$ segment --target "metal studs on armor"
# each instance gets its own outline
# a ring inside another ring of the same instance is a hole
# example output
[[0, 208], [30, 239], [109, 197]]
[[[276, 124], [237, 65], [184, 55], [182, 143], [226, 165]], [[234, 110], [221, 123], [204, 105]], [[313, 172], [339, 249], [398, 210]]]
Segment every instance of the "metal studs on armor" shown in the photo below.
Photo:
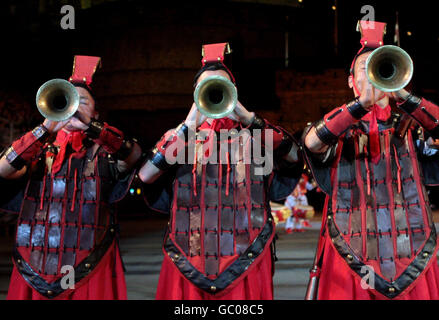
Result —
[[430, 255], [429, 254], [428, 252], [424, 252], [423, 255], [424, 258], [426, 258]]
[[391, 287], [387, 290], [391, 293], [394, 293], [395, 292], [395, 288], [393, 287]]
[[248, 253], [247, 257], [248, 255], [248, 258], [252, 259], [250, 258], [253, 258], [253, 253], [249, 252], [251, 253]]
[[85, 266], [88, 270], [91, 266], [89, 263], [86, 263]]
[[17, 263], [20, 264], [21, 264], [21, 259], [17, 259]]
[[51, 296], [52, 294], [53, 296], [53, 291], [49, 290], [47, 291], [47, 295]]
[[353, 256], [350, 254], [348, 254], [347, 257], [348, 260], [352, 261], [353, 260]]
[[217, 286], [211, 286], [210, 289], [211, 292], [215, 292], [217, 288], [215, 287]]

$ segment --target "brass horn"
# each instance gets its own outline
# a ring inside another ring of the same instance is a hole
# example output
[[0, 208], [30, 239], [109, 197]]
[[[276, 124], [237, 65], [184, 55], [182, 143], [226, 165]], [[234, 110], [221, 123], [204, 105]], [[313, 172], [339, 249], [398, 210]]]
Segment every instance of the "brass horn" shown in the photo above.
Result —
[[222, 76], [215, 75], [206, 78], [197, 85], [194, 94], [194, 100], [197, 107], [200, 112], [209, 118], [217, 119], [225, 117], [232, 113], [237, 103], [237, 91], [235, 85], [229, 80]]
[[366, 61], [366, 73], [369, 80], [374, 87], [384, 92], [390, 92], [397, 91], [404, 88], [410, 81], [413, 74], [413, 63], [411, 58], [408, 53], [399, 47], [391, 45], [385, 45], [374, 50], [368, 57]]
[[68, 81], [61, 79], [53, 79], [44, 83], [39, 89], [36, 96], [36, 104], [39, 111], [45, 118], [54, 121], [63, 121], [68, 119], [75, 114], [78, 108], [80, 97], [75, 87]]

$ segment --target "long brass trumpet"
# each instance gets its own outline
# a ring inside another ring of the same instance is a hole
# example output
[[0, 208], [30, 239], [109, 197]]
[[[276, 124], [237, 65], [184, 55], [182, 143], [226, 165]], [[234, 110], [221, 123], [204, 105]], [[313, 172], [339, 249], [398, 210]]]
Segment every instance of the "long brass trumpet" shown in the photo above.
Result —
[[397, 91], [404, 88], [411, 80], [413, 73], [413, 63], [411, 58], [408, 53], [399, 47], [391, 45], [385, 45], [374, 50], [368, 57], [366, 61], [366, 72], [368, 79], [374, 87], [384, 92], [390, 92]]
[[79, 106], [80, 97], [75, 87], [68, 81], [61, 79], [53, 79], [44, 83], [39, 89], [36, 96], [36, 104], [39, 111], [45, 118], [54, 121], [63, 121], [68, 119], [75, 114]]
[[194, 101], [199, 111], [207, 117], [215, 119], [223, 118], [232, 113], [237, 103], [237, 91], [235, 85], [229, 80], [221, 76], [214, 75], [202, 80], [196, 87], [194, 94]]

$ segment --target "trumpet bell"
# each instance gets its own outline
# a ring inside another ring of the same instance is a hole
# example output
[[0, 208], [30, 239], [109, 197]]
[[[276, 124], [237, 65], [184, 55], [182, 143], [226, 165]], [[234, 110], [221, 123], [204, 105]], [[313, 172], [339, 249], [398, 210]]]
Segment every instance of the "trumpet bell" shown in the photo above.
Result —
[[194, 92], [194, 100], [197, 107], [200, 112], [209, 118], [217, 119], [226, 117], [231, 113], [232, 113], [237, 103], [237, 91], [235, 85], [229, 80], [224, 77], [215, 75], [208, 77], [200, 82], [197, 86]]
[[399, 47], [391, 45], [385, 45], [374, 50], [368, 57], [366, 61], [366, 75], [373, 86], [384, 92], [391, 92], [400, 90], [407, 86], [411, 79], [413, 74], [413, 63], [411, 58], [408, 53]]
[[36, 96], [36, 104], [39, 111], [45, 118], [54, 121], [63, 121], [68, 119], [75, 114], [79, 106], [79, 95], [75, 87], [69, 82], [63, 79], [53, 79], [44, 83], [39, 89]]

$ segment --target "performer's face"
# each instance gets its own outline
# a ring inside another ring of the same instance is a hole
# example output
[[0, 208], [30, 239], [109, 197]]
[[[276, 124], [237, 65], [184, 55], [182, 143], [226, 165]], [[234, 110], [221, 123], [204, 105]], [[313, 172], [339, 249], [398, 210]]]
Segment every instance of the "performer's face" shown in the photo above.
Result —
[[70, 120], [66, 125], [65, 128], [68, 131], [76, 131], [83, 130], [83, 124], [88, 124], [92, 118], [96, 118], [95, 102], [92, 96], [87, 89], [80, 87], [75, 87], [80, 97], [80, 102], [77, 113]]
[[[360, 55], [356, 60], [354, 66], [354, 76], [350, 75], [348, 81], [349, 87], [352, 89], [355, 96], [359, 95], [363, 90], [363, 89], [368, 87], [372, 88], [376, 98], [379, 99], [375, 102], [383, 108], [388, 105], [388, 97], [381, 91], [373, 87], [369, 81], [366, 74], [366, 61], [369, 56], [373, 51], [369, 51]], [[355, 79], [355, 84], [359, 92], [355, 91], [353, 82]]]
[[349, 78], [349, 85], [354, 91], [355, 95], [359, 94], [355, 92], [354, 86], [352, 82], [355, 81], [355, 84], [358, 90], [361, 92], [365, 86], [371, 85], [368, 80], [368, 79], [366, 75], [366, 61], [371, 52], [367, 52], [362, 54], [356, 59], [354, 66], [354, 77], [352, 80], [352, 74]]

